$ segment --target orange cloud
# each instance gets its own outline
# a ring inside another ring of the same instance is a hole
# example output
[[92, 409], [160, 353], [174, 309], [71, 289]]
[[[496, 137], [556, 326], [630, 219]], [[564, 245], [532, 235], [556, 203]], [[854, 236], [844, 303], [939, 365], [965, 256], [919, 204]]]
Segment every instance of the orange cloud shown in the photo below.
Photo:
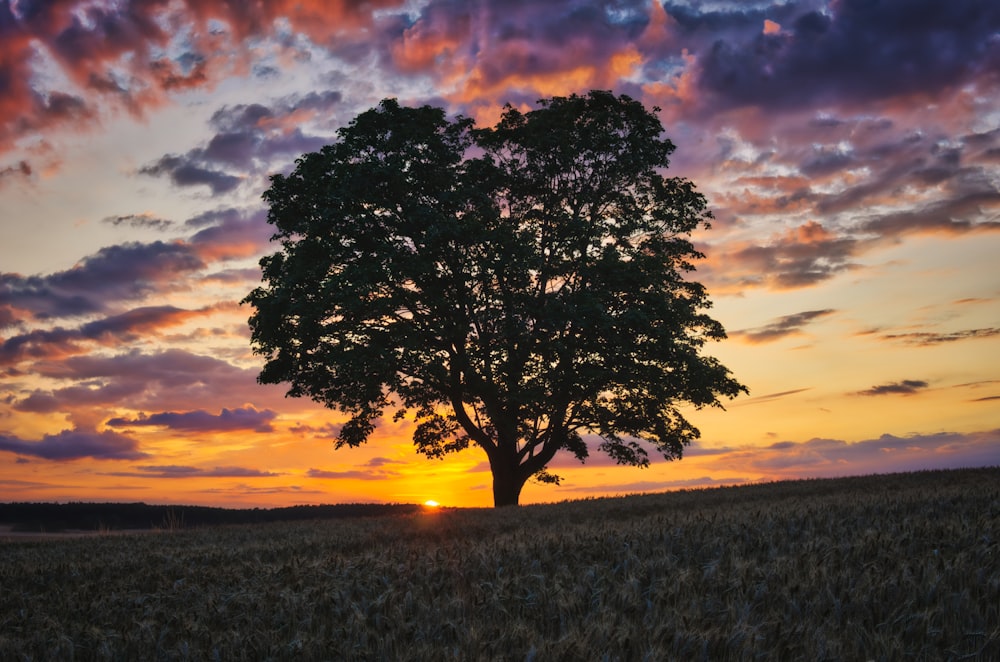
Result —
[[662, 107], [667, 116], [667, 123], [674, 123], [681, 117], [691, 115], [700, 101], [700, 96], [697, 79], [698, 75], [697, 60], [696, 56], [684, 48], [681, 56], [684, 63], [683, 68], [668, 81], [655, 81], [642, 84], [642, 89], [647, 102]]
[[810, 221], [795, 228], [790, 229], [785, 236], [785, 240], [792, 243], [809, 244], [815, 244], [833, 241], [837, 238], [822, 226], [823, 225], [815, 221]]
[[417, 73], [438, 70], [444, 79], [451, 79], [465, 69], [465, 58], [461, 51], [463, 45], [469, 42], [471, 19], [466, 15], [453, 23], [438, 27], [425, 20], [419, 21], [404, 32], [402, 39], [391, 46], [391, 53], [395, 64], [402, 72]]
[[637, 42], [641, 46], [646, 49], [655, 49], [660, 48], [671, 41], [671, 29], [675, 23], [666, 11], [661, 2], [654, 0], [650, 5], [649, 22]]

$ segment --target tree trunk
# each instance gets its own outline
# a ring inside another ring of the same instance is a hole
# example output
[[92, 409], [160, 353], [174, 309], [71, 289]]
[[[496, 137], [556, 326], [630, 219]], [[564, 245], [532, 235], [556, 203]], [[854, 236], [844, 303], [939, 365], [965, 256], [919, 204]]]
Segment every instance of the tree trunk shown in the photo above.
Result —
[[509, 449], [515, 448], [514, 443], [506, 444], [498, 442], [494, 453], [490, 454], [490, 463], [493, 481], [494, 507], [513, 506], [518, 505], [520, 493], [526, 479], [521, 470], [516, 453]]
[[496, 508], [507, 506], [516, 506], [519, 502], [519, 496], [524, 483], [519, 477], [516, 471], [505, 471], [497, 472], [494, 468], [493, 473], [493, 484], [494, 506]]

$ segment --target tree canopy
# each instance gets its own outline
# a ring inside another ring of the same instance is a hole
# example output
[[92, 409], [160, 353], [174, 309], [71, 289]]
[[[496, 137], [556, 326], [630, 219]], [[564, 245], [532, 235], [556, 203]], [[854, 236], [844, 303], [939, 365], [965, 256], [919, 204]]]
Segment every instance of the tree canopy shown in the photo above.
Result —
[[559, 451], [583, 460], [596, 449], [625, 465], [647, 466], [649, 447], [672, 460], [700, 433], [682, 414], [680, 406], [721, 406], [720, 399], [747, 391], [718, 360], [700, 353], [706, 342], [726, 338], [722, 326], [704, 312], [711, 306], [705, 287], [685, 278], [701, 255], [689, 240], [692, 232], [712, 219], [704, 198], [687, 179], [663, 176], [673, 149], [656, 114], [629, 97], [596, 90], [588, 94], [544, 99], [528, 113], [507, 105], [495, 127], [479, 129], [469, 117], [449, 118], [440, 107], [405, 107], [389, 98], [340, 129], [335, 143], [301, 157], [290, 175], [274, 175], [264, 196], [281, 250], [262, 259], [263, 285], [250, 293], [252, 346], [266, 360], [258, 381], [289, 384], [288, 396], [307, 396], [350, 417], [339, 431], [336, 448], [365, 443], [381, 416], [412, 417], [416, 450], [434, 459], [475, 445], [486, 452], [492, 472], [495, 505], [516, 504], [527, 479], [559, 482], [546, 468]]

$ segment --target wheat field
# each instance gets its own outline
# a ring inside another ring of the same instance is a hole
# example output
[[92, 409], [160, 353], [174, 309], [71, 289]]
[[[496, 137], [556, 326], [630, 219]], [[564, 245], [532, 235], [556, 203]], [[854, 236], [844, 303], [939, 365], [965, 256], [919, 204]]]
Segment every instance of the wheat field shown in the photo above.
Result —
[[0, 659], [5, 660], [881, 660], [1000, 660], [1000, 468], [775, 483], [494, 510], [439, 509], [397, 516], [181, 529], [131, 535], [98, 535], [52, 540], [0, 540]]

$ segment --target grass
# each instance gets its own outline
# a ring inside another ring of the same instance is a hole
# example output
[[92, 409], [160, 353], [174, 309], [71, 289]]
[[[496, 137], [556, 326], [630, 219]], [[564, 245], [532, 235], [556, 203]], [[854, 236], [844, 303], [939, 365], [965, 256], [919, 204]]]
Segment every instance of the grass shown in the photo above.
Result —
[[399, 516], [165, 530], [141, 535], [95, 536], [31, 542], [0, 541], [0, 660], [185, 659], [476, 660], [1000, 660], [1000, 469], [978, 469], [773, 484], [572, 502], [498, 510], [440, 510]]

